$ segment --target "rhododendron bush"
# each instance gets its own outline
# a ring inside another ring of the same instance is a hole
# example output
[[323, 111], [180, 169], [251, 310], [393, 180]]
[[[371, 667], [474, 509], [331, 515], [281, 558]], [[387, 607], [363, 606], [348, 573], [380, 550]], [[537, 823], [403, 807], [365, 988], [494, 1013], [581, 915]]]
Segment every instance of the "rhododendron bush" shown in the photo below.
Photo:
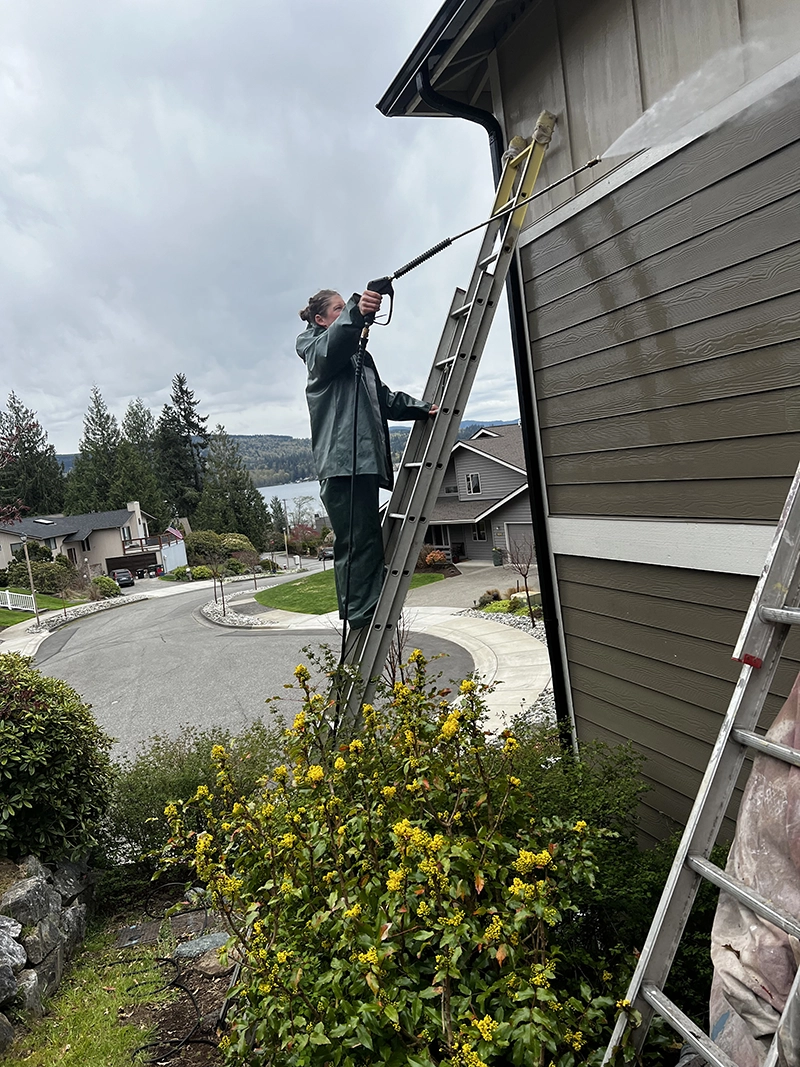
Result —
[[565, 932], [578, 918], [576, 899], [596, 879], [596, 849], [615, 834], [582, 820], [538, 817], [518, 772], [519, 740], [509, 731], [494, 737], [484, 732], [484, 685], [471, 678], [461, 683], [457, 701], [429, 679], [425, 658], [415, 650], [404, 677], [372, 705], [365, 704], [357, 732], [332, 740], [333, 698], [314, 689], [306, 665], [294, 671], [304, 706], [286, 733], [284, 758], [255, 795], [240, 797], [224, 749], [216, 748], [217, 780], [185, 804], [169, 806], [172, 862], [189, 861], [231, 926], [234, 957], [243, 962], [223, 1045], [234, 1064], [490, 1067], [495, 1064], [571, 1066], [599, 1062], [618, 1011], [630, 1009], [620, 998], [631, 965], [628, 956], [584, 953], [578, 964], [567, 955]]

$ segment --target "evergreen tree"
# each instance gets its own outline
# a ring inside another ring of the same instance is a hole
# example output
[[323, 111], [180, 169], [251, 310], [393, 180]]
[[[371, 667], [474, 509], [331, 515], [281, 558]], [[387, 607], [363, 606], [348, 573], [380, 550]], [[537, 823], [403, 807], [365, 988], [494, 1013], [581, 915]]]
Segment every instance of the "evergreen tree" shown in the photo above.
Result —
[[162, 495], [157, 477], [151, 464], [141, 452], [127, 439], [123, 437], [118, 448], [110, 499], [112, 508], [124, 508], [128, 502], [139, 500], [142, 510], [156, 520], [157, 530], [151, 529], [151, 533], [163, 531], [169, 523], [171, 517]]
[[195, 517], [195, 525], [199, 528], [220, 533], [233, 532], [245, 535], [258, 550], [263, 549], [265, 532], [269, 524], [269, 516], [263, 498], [253, 483], [238, 447], [227, 434], [222, 426], [218, 426], [210, 441], [206, 463], [205, 481], [201, 498]]
[[0, 413], [0, 438], [4, 443], [5, 462], [0, 467], [0, 505], [8, 506], [20, 500], [25, 507], [27, 515], [38, 515], [58, 512], [63, 508], [65, 483], [63, 469], [56, 457], [54, 446], [48, 443], [47, 435], [36, 418], [36, 413], [25, 407], [13, 391], [8, 396], [7, 410]]
[[270, 500], [269, 508], [273, 529], [278, 532], [282, 533], [287, 530], [286, 514], [283, 502], [276, 494]]
[[164, 406], [158, 421], [155, 435], [156, 459], [163, 491], [175, 516], [187, 516], [192, 520], [202, 492], [205, 465], [205, 451], [208, 445], [208, 437], [206, 428], [207, 416], [198, 416], [197, 409], [199, 402], [188, 387], [185, 375], [177, 373], [172, 384], [171, 403]]
[[153, 465], [155, 452], [155, 421], [152, 413], [139, 396], [129, 403], [122, 421], [121, 430], [124, 439], [134, 446], [143, 458]]
[[117, 420], [109, 411], [97, 386], [92, 386], [89, 405], [84, 421], [84, 431], [74, 465], [67, 479], [66, 500], [65, 510], [67, 514], [80, 514], [88, 512], [110, 510], [115, 507], [112, 489], [116, 468], [116, 459], [121, 437]]

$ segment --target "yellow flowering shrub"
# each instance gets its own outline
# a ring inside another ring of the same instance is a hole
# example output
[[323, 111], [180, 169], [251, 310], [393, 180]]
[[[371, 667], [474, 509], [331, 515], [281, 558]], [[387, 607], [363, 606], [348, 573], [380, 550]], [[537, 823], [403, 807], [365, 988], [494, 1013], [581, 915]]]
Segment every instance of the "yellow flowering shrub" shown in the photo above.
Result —
[[[565, 957], [566, 932], [579, 913], [573, 893], [595, 881], [594, 849], [611, 833], [571, 819], [538, 818], [520, 781], [518, 741], [509, 733], [495, 739], [485, 733], [484, 685], [471, 677], [460, 684], [457, 712], [428, 678], [425, 657], [415, 650], [399, 681], [365, 710], [359, 736], [344, 736], [330, 725], [337, 721], [334, 700], [312, 689], [310, 672], [299, 667], [294, 676], [303, 693], [303, 707], [286, 731], [282, 761], [257, 795], [239, 797], [223, 751], [218, 754], [217, 783], [167, 813], [173, 825], [173, 862], [189, 862], [228, 921], [243, 965], [229, 1017], [226, 1062], [242, 1067], [271, 1062], [292, 1067], [492, 1067], [553, 1062], [561, 1067], [598, 1063], [615, 1019], [629, 964], [587, 952], [576, 965]], [[213, 807], [220, 817], [197, 838], [180, 833], [191, 807]], [[335, 674], [335, 662], [327, 660], [326, 673]]]

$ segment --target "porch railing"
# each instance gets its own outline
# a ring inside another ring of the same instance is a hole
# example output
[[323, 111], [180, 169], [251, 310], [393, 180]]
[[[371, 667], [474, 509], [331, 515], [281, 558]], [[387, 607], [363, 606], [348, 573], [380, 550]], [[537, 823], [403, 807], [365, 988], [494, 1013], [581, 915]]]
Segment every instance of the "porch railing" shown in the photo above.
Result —
[[0, 590], [0, 605], [13, 610], [20, 610], [33, 612], [35, 609], [34, 599], [33, 595], [10, 592], [7, 590]]

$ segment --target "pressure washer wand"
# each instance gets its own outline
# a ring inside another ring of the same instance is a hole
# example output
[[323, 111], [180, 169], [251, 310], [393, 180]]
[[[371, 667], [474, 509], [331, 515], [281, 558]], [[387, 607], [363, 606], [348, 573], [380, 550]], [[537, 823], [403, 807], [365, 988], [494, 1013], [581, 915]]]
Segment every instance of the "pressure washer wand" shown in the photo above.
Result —
[[585, 171], [602, 162], [602, 157], [598, 156], [542, 189], [521, 200], [498, 211], [489, 218], [451, 237], [447, 237], [398, 269], [392, 275], [370, 281], [367, 286], [369, 290], [390, 296], [391, 301], [389, 315], [385, 322], [378, 323], [378, 325], [388, 325], [392, 315], [394, 294], [392, 283], [395, 279], [400, 278], [464, 237], [485, 227], [495, 221], [508, 215]]

